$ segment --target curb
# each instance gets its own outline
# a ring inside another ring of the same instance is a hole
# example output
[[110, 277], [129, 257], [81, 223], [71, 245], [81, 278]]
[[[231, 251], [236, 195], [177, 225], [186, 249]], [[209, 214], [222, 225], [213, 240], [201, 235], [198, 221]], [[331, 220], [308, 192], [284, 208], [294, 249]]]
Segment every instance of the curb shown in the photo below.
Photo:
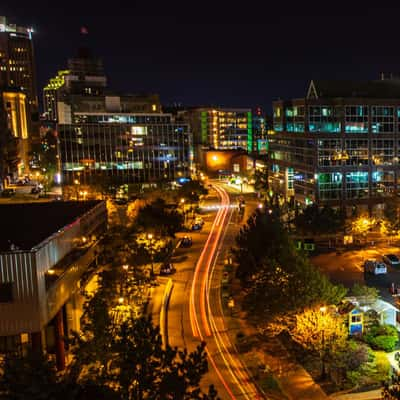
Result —
[[167, 317], [169, 301], [172, 291], [174, 285], [172, 279], [168, 279], [168, 281], [165, 288], [161, 306], [160, 315], [160, 333], [162, 337], [163, 343], [164, 348], [166, 348], [168, 344], [168, 315]]

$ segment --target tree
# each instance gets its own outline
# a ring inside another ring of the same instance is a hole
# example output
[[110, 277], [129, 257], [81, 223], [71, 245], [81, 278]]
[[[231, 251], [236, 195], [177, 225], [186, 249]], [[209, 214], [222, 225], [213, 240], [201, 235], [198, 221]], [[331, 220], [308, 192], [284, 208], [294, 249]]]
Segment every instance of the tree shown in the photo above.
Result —
[[[279, 260], [286, 256], [294, 250], [293, 246], [287, 247], [289, 243], [289, 238], [287, 232], [280, 221], [279, 209], [275, 207], [267, 209], [265, 206], [262, 210], [258, 209], [248, 220], [246, 225], [242, 227], [236, 239], [236, 246], [232, 251], [238, 266], [236, 274], [244, 286], [252, 282], [252, 276], [260, 271], [262, 263], [266, 260]], [[268, 210], [272, 210], [271, 214]]]
[[268, 168], [263, 168], [262, 170], [256, 169], [253, 176], [254, 182], [254, 187], [255, 191], [260, 192], [260, 193], [268, 191], [269, 187], [268, 176]]
[[309, 262], [307, 258], [296, 250], [286, 230], [281, 223], [279, 210], [275, 205], [273, 208], [258, 210], [248, 221], [247, 225], [242, 228], [236, 240], [237, 246], [232, 250], [238, 265], [236, 273], [242, 284], [245, 294], [243, 306], [248, 313], [263, 319], [269, 320], [282, 313], [299, 311], [319, 303], [336, 304], [342, 299], [347, 291], [341, 286], [335, 286]]
[[9, 400], [23, 400], [28, 399], [35, 400], [50, 399], [57, 398], [62, 391], [59, 385], [60, 381], [54, 364], [45, 356], [40, 352], [29, 351], [27, 355], [22, 355], [18, 353], [7, 354], [2, 363], [0, 381], [0, 399]]
[[141, 227], [145, 231], [155, 232], [161, 236], [169, 236], [174, 237], [176, 232], [177, 232], [182, 228], [183, 218], [181, 214], [175, 209], [168, 208], [165, 201], [162, 199], [158, 199], [140, 209], [136, 221], [137, 225]]
[[351, 291], [354, 296], [357, 297], [357, 301], [359, 302], [360, 306], [370, 305], [376, 302], [376, 301], [379, 297], [379, 290], [374, 287], [370, 287], [364, 284], [361, 284], [355, 283]]
[[295, 322], [293, 328], [288, 331], [292, 339], [308, 351], [319, 354], [327, 353], [332, 354], [345, 348], [348, 334], [347, 330], [345, 326], [343, 317], [328, 309], [324, 312], [318, 307], [306, 309], [302, 312], [295, 315]]
[[400, 228], [400, 216], [399, 212], [400, 204], [400, 198], [396, 195], [391, 196], [385, 199], [384, 214], [384, 219], [381, 224], [381, 231], [385, 234], [391, 236], [396, 235]]
[[178, 190], [177, 195], [178, 199], [182, 198], [188, 201], [188, 203], [197, 203], [202, 195], [206, 195], [208, 194], [208, 190], [204, 187], [201, 181], [196, 180], [192, 180], [183, 184]]
[[35, 159], [37, 164], [40, 169], [42, 177], [42, 181], [44, 186], [44, 191], [47, 192], [54, 183], [54, 178], [55, 174], [58, 170], [58, 156], [57, 152], [58, 140], [56, 131], [52, 129], [48, 129], [44, 136], [41, 139], [40, 143], [36, 143], [32, 144], [31, 152]]
[[110, 317], [110, 307], [104, 299], [104, 293], [98, 291], [85, 306], [84, 322], [82, 326], [82, 335], [76, 335], [73, 347], [74, 358], [69, 368], [69, 376], [82, 387], [92, 382], [114, 388], [120, 399], [143, 399], [147, 398], [158, 399], [216, 399], [215, 391], [211, 386], [208, 396], [202, 393], [199, 386], [201, 378], [208, 371], [204, 342], [192, 353], [167, 346], [164, 349], [159, 329], [152, 324], [151, 317], [142, 317], [136, 318], [131, 314], [123, 320], [115, 320]]
[[304, 234], [311, 234], [313, 235], [329, 233], [335, 233], [344, 228], [345, 219], [343, 214], [340, 210], [336, 210], [330, 207], [325, 206], [320, 208], [317, 204], [313, 204], [306, 207], [301, 214], [298, 215], [294, 220], [297, 230]]

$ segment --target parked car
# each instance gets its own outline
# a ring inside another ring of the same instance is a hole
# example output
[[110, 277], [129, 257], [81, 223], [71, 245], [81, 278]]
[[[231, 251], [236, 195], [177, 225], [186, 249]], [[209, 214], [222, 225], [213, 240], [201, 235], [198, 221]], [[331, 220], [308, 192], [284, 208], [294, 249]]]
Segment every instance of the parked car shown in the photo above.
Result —
[[383, 260], [386, 264], [391, 266], [394, 267], [400, 266], [400, 260], [396, 255], [392, 254], [387, 254], [383, 256]]
[[128, 203], [128, 199], [123, 197], [119, 197], [121, 198], [117, 198], [114, 200], [115, 204], [120, 205], [126, 205]]
[[201, 225], [197, 223], [193, 223], [191, 227], [191, 230], [194, 231], [198, 231], [202, 229], [202, 225]]
[[192, 245], [192, 239], [191, 237], [186, 235], [186, 236], [183, 237], [180, 243], [180, 247], [185, 247], [183, 248], [191, 247]]
[[161, 266], [160, 271], [160, 275], [168, 275], [172, 274], [176, 272], [176, 270], [173, 264], [171, 263], [165, 263]]
[[370, 260], [366, 260], [364, 264], [364, 271], [375, 275], [383, 274], [387, 274], [387, 269], [386, 265], [382, 262], [378, 262], [377, 260], [371, 259]]
[[33, 186], [30, 192], [32, 194], [39, 194], [41, 191], [41, 189], [37, 186], [34, 187]]
[[2, 197], [11, 197], [15, 195], [16, 193], [15, 189], [11, 188], [6, 188], [8, 189], [4, 189], [1, 194]]
[[200, 217], [196, 217], [194, 223], [197, 224], [201, 225], [202, 227], [204, 224], [204, 222], [202, 218]]

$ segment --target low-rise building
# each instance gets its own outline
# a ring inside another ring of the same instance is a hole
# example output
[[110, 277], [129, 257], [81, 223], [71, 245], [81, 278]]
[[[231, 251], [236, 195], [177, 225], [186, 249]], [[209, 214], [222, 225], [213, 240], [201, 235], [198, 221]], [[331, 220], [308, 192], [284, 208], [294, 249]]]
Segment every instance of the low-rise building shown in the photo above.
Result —
[[100, 236], [105, 230], [107, 225], [107, 210], [104, 202], [98, 201], [74, 202], [59, 202], [55, 201], [46, 203], [0, 204], [0, 217], [2, 228], [0, 232], [0, 353], [10, 351], [25, 345], [43, 349], [55, 354], [58, 368], [63, 369], [65, 365], [65, 351], [63, 338], [67, 336], [70, 330], [79, 331], [79, 320], [81, 315], [82, 297], [80, 290], [84, 283], [81, 277], [97, 263], [97, 243]]

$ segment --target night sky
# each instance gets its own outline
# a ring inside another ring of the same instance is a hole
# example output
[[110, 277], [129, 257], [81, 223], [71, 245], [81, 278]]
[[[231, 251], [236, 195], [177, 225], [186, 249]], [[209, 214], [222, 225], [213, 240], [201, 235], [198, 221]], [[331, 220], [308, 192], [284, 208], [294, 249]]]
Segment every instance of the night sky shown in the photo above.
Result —
[[106, 6], [97, 1], [34, 1], [2, 0], [0, 12], [17, 24], [33, 26], [36, 31], [35, 40], [39, 88], [58, 70], [66, 67], [66, 59], [75, 53], [81, 42], [80, 27], [85, 26], [90, 33], [87, 38], [96, 55], [103, 58], [111, 87], [126, 92], [158, 92], [164, 104], [178, 102], [187, 105], [261, 106], [269, 112], [272, 99], [302, 97], [310, 79], [376, 79], [381, 71], [400, 72], [399, 29], [400, 4], [391, 6], [384, 2], [375, 2], [375, 7], [367, 6], [365, 1], [267, 1], [243, 1], [239, 3], [225, 0], [203, 1], [129, 1], [108, 0]]

